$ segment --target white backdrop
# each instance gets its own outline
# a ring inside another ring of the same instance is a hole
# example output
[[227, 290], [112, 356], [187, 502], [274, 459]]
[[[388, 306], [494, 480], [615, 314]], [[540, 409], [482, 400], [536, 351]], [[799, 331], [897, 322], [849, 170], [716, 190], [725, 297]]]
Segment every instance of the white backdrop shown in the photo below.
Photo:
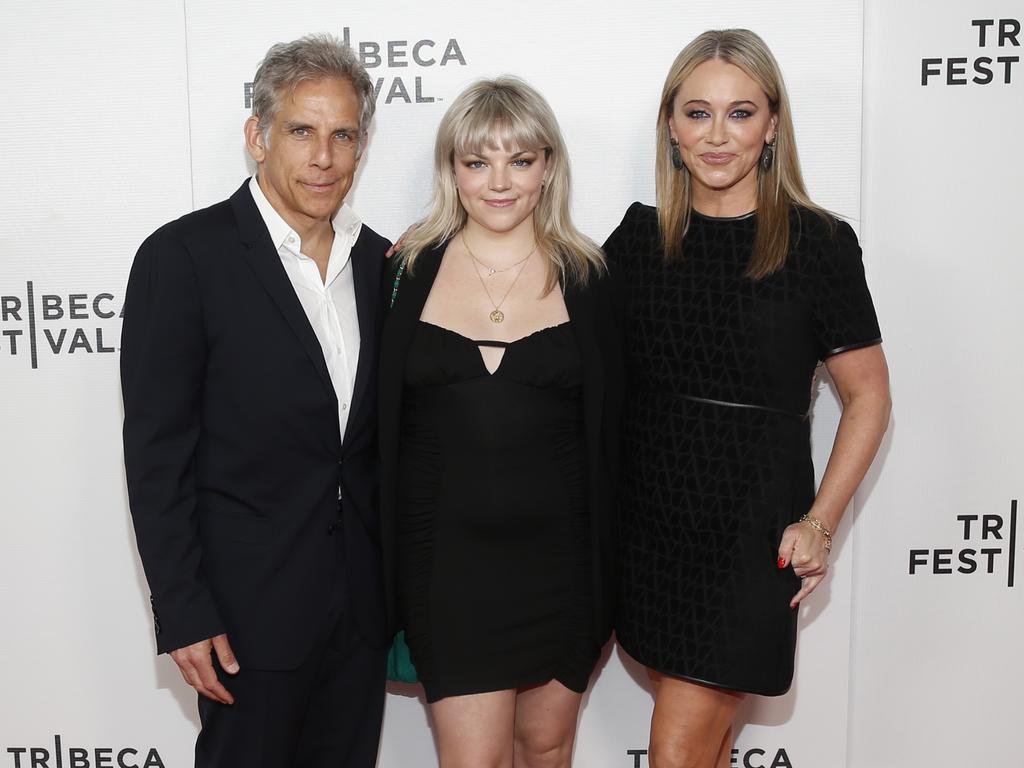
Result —
[[[121, 300], [132, 255], [144, 236], [169, 219], [227, 197], [248, 173], [240, 128], [247, 113], [246, 86], [267, 46], [316, 30], [348, 35], [381, 85], [378, 115], [351, 201], [370, 226], [395, 238], [428, 201], [431, 139], [447, 102], [474, 78], [510, 71], [527, 78], [547, 96], [560, 118], [573, 160], [577, 222], [600, 243], [634, 199], [653, 202], [653, 123], [663, 76], [679, 48], [703, 29], [746, 25], [762, 34], [787, 73], [807, 182], [818, 202], [849, 217], [864, 238], [865, 258], [892, 366], [896, 417], [881, 457], [838, 534], [832, 576], [803, 610], [796, 682], [788, 696], [744, 704], [734, 764], [748, 768], [1024, 765], [1015, 746], [1015, 698], [1024, 673], [1014, 641], [1024, 627], [1019, 586], [1009, 587], [1011, 498], [1020, 498], [1021, 431], [1022, 251], [1015, 215], [1021, 204], [1022, 71], [1012, 32], [1024, 15], [1022, 0], [978, 0], [968, 13], [960, 2], [847, 0], [773, 2], [636, 0], [623, 7], [599, 2], [522, 3], [492, 19], [464, 0], [344, 8], [318, 0], [287, 9], [273, 2], [166, 0], [17, 4], [2, 0], [0, 174], [0, 611], [0, 767], [189, 766], [196, 725], [194, 698], [167, 657], [154, 658], [146, 587], [130, 531], [121, 464], [117, 345]], [[575, 763], [585, 767], [647, 766], [643, 755], [652, 701], [637, 667], [611, 645], [582, 711]], [[394, 687], [388, 699], [380, 768], [437, 765], [425, 711], [413, 687]], [[839, 414], [831, 388], [823, 383], [814, 410], [814, 456], [822, 469]]]
[[[1024, 666], [1020, 652], [1024, 615], [1021, 590], [1024, 572], [1008, 587], [1011, 552], [1016, 549], [1016, 571], [1024, 570], [1023, 536], [1010, 540], [1011, 502], [1024, 499], [1024, 412], [1021, 408], [1024, 337], [1024, 249], [1022, 245], [1024, 81], [1020, 45], [998, 45], [1000, 25], [1008, 32], [1024, 25], [1024, 2], [1001, 0], [896, 3], [868, 0], [865, 87], [864, 245], [890, 363], [895, 410], [889, 436], [865, 490], [868, 501], [857, 524], [854, 652], [851, 673], [850, 765], [889, 768], [909, 766], [1024, 766], [1019, 740]], [[923, 69], [940, 71], [921, 85]], [[1001, 57], [1011, 57], [1009, 84]]]

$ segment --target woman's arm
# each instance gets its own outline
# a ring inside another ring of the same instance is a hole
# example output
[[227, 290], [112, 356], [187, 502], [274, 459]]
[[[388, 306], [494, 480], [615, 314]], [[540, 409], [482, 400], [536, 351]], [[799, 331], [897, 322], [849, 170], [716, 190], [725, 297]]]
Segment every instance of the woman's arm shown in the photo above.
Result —
[[[807, 517], [818, 519], [829, 531], [835, 531], [847, 506], [874, 458], [888, 425], [891, 406], [886, 359], [879, 344], [838, 354], [826, 360], [825, 364], [838, 390], [843, 410], [830, 457], [816, 497]], [[807, 522], [789, 525], [782, 536], [779, 551], [779, 568], [792, 564], [795, 573], [804, 580], [801, 588], [790, 603], [792, 608], [812, 592], [826, 575], [828, 554], [825, 547], [825, 537]]]

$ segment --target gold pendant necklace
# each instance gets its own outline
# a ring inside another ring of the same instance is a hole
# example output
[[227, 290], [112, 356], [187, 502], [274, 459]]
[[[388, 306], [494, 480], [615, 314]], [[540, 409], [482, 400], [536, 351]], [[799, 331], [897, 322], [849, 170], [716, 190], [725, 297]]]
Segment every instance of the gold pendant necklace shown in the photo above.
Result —
[[[468, 246], [463, 231], [460, 236], [463, 245], [474, 263], [473, 269], [493, 309], [488, 315], [492, 323], [499, 324], [506, 318], [501, 308], [517, 283], [525, 268], [526, 263], [536, 250], [536, 242], [526, 257], [508, 267], [499, 270], [491, 268], [477, 259]], [[498, 272], [505, 272], [519, 266], [519, 270], [506, 293], [499, 302], [495, 303], [480, 272], [477, 268], [476, 263], [489, 270], [488, 277]]]

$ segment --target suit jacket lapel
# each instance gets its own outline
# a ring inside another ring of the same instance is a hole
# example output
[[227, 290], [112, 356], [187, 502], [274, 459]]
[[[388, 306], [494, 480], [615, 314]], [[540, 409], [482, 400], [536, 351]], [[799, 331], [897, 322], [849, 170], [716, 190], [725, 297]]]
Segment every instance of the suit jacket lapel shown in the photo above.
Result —
[[377, 359], [378, 335], [379, 327], [377, 323], [383, 299], [374, 279], [375, 274], [379, 275], [384, 268], [383, 254], [368, 247], [368, 239], [362, 231], [352, 249], [351, 257], [357, 314], [360, 337], [360, 346], [354, 384], [351, 413], [355, 413], [361, 404], [370, 378], [371, 370]]
[[245, 248], [245, 259], [296, 335], [332, 399], [337, 399], [320, 345], [270, 238], [269, 233], [249, 190], [248, 179], [230, 199], [238, 223], [241, 240]]

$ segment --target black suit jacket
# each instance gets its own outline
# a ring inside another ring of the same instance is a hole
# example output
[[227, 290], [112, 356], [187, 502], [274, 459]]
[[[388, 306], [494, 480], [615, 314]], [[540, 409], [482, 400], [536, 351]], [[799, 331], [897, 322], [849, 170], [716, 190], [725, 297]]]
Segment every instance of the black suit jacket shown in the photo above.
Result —
[[[609, 275], [593, 276], [586, 287], [569, 286], [565, 292], [565, 301], [583, 365], [583, 402], [587, 449], [589, 505], [591, 523], [593, 608], [591, 640], [601, 646], [610, 636], [615, 588], [614, 495], [618, 470], [619, 426], [625, 384], [622, 342], [618, 319], [620, 300]], [[400, 420], [405, 365], [413, 334], [440, 265], [446, 244], [420, 254], [411, 275], [407, 270], [401, 277], [382, 337], [379, 380], [380, 400], [379, 434], [382, 462], [381, 511], [384, 566], [389, 622], [392, 631], [400, 628], [395, 591], [395, 537], [399, 475]], [[393, 272], [386, 287], [389, 300], [393, 292], [395, 276]]]
[[351, 256], [361, 342], [354, 391], [344, 442], [340, 440], [337, 399], [317, 339], [288, 278], [246, 182], [230, 199], [161, 227], [142, 244], [133, 264], [125, 300], [121, 354], [126, 475], [137, 543], [152, 595], [159, 652], [166, 652], [225, 632], [243, 667], [284, 670], [298, 665], [346, 596], [364, 637], [375, 645], [386, 640], [379, 553], [378, 452], [376, 437], [376, 363], [383, 309], [380, 301], [383, 255], [390, 243], [363, 225]]

